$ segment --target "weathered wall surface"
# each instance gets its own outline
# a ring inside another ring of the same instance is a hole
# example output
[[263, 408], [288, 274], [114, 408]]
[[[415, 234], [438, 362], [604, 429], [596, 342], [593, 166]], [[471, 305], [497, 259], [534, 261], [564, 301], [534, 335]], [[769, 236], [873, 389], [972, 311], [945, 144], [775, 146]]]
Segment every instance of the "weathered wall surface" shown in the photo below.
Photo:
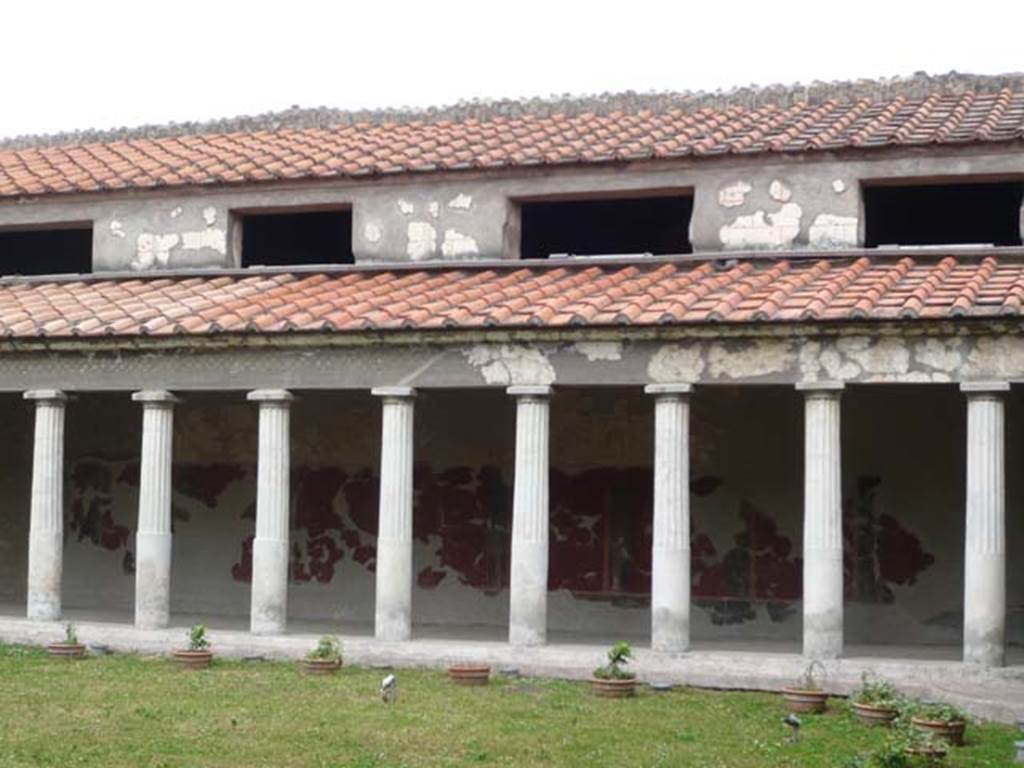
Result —
[[57, 197], [0, 203], [0, 227], [94, 221], [94, 270], [136, 270], [239, 265], [239, 256], [231, 212], [289, 207], [350, 206], [353, 213], [353, 250], [357, 263], [518, 258], [518, 199], [681, 191], [695, 194], [690, 238], [696, 251], [848, 248], [864, 242], [860, 186], [863, 180], [898, 179], [980, 178], [1024, 173], [1023, 153], [986, 149], [919, 151], [893, 150], [787, 157], [712, 158], [600, 168], [520, 169], [484, 175], [469, 171], [408, 180], [398, 178], [295, 185], [274, 184], [231, 189]]
[[[960, 635], [963, 568], [964, 413], [962, 396], [953, 386], [852, 387], [843, 399], [843, 490], [848, 642], [958, 643]], [[693, 398], [691, 479], [694, 634], [698, 640], [758, 638], [797, 641], [800, 635], [802, 467], [802, 407], [799, 395], [789, 387], [701, 389]], [[653, 405], [637, 390], [563, 389], [552, 402], [550, 627], [552, 631], [643, 638], [648, 630]], [[511, 400], [498, 391], [425, 392], [416, 403], [415, 624], [491, 625], [499, 635], [506, 622], [514, 409]], [[365, 393], [302, 394], [294, 409], [290, 615], [366, 626], [372, 620], [380, 405]], [[176, 613], [247, 615], [255, 485], [256, 411], [231, 396], [191, 396], [177, 409], [172, 607]], [[131, 612], [140, 411], [122, 395], [84, 395], [69, 406], [65, 601], [67, 606]], [[23, 601], [32, 420], [28, 406], [9, 397], [1, 404], [9, 429], [1, 486], [7, 499], [0, 523], [0, 602]], [[1024, 545], [1024, 487], [1011, 468], [1024, 457], [1024, 399], [1014, 393], [1008, 405], [1009, 547]], [[1010, 638], [1024, 644], [1024, 574], [1009, 570]]]

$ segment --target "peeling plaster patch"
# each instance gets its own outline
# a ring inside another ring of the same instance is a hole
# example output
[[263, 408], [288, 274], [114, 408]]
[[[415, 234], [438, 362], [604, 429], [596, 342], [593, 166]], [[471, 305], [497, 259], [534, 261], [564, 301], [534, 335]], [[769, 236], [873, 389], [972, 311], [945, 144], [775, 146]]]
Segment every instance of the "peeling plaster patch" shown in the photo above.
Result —
[[396, 203], [399, 211], [406, 216], [413, 215], [415, 208], [414, 204], [403, 199], [399, 198]]
[[216, 208], [209, 206], [203, 209], [202, 214], [203, 219], [207, 227], [211, 227], [215, 224], [217, 216]]
[[652, 356], [647, 368], [648, 377], [655, 383], [688, 383], [697, 382], [704, 370], [705, 364], [702, 358], [700, 346], [665, 345], [659, 348], [657, 352]]
[[861, 368], [857, 363], [843, 359], [840, 353], [833, 347], [829, 347], [821, 351], [819, 358], [820, 365], [824, 369], [827, 379], [838, 381], [853, 380], [861, 374]]
[[429, 213], [433, 218], [438, 219], [440, 212], [440, 206], [438, 202], [434, 201], [429, 203], [428, 208]]
[[216, 251], [222, 255], [226, 255], [227, 250], [226, 237], [226, 231], [222, 229], [210, 228], [204, 230], [192, 231], [182, 233], [182, 247], [186, 250], [194, 250], [211, 249]]
[[180, 205], [171, 210], [169, 215], [171, 219], [175, 219], [179, 217], [183, 213], [183, 209]]
[[855, 247], [857, 243], [858, 218], [853, 217], [822, 213], [815, 218], [809, 229], [809, 243], [812, 247], [821, 248]]
[[112, 236], [124, 239], [126, 234], [123, 228], [123, 223], [119, 220], [115, 218], [110, 221], [109, 230]]
[[434, 226], [428, 222], [420, 221], [413, 221], [408, 224], [407, 231], [407, 255], [414, 260], [420, 260], [429, 258], [435, 255], [437, 250], [437, 232]]
[[845, 182], [841, 179], [834, 179], [831, 184], [833, 191], [837, 194], [841, 194], [845, 192], [847, 188]]
[[181, 241], [178, 234], [165, 234], [143, 233], [137, 236], [136, 245], [136, 253], [130, 265], [133, 270], [143, 270], [152, 268], [156, 266], [166, 266], [169, 260], [170, 252]]
[[458, 195], [447, 203], [449, 209], [462, 210], [468, 211], [472, 205], [472, 196], [463, 193]]
[[710, 373], [713, 378], [751, 378], [784, 372], [797, 358], [789, 342], [774, 340], [757, 340], [757, 341], [728, 346], [718, 342], [711, 346], [708, 355]]
[[785, 183], [777, 179], [772, 181], [769, 187], [769, 195], [772, 199], [786, 204], [792, 197], [792, 191]]
[[746, 196], [752, 189], [751, 185], [742, 181], [734, 183], [719, 190], [718, 195], [718, 201], [720, 206], [725, 207], [737, 207], [743, 205]]
[[958, 339], [950, 339], [943, 341], [936, 339], [928, 339], [914, 346], [914, 357], [917, 362], [931, 368], [950, 373], [960, 368], [963, 363], [962, 340]]
[[978, 339], [973, 350], [968, 354], [966, 364], [963, 369], [963, 375], [968, 378], [992, 377], [993, 378], [1016, 377], [1024, 374], [1024, 343], [1021, 339], [1004, 336], [993, 337], [984, 337]]
[[904, 340], [900, 338], [891, 338], [871, 339], [867, 337], [845, 337], [837, 340], [836, 347], [839, 352], [846, 360], [855, 362], [868, 374], [907, 374], [910, 366], [910, 353]]
[[592, 342], [581, 341], [574, 344], [574, 350], [585, 357], [589, 362], [602, 361], [621, 361], [623, 346], [622, 342], [614, 341], [590, 341]]
[[382, 238], [382, 230], [378, 225], [371, 223], [367, 223], [364, 227], [364, 239], [370, 243], [379, 243]]
[[472, 237], [459, 232], [454, 229], [446, 229], [441, 248], [443, 257], [449, 258], [467, 255], [475, 255], [479, 254], [479, 249], [476, 240]]
[[766, 214], [762, 209], [752, 214], [737, 217], [732, 224], [721, 226], [719, 233], [720, 240], [726, 248], [738, 249], [767, 248], [781, 248], [791, 246], [799, 232], [802, 209], [797, 203], [785, 203], [778, 212]]
[[555, 382], [556, 376], [554, 369], [546, 356], [535, 347], [522, 345], [477, 345], [463, 351], [468, 363], [480, 371], [486, 383], [496, 385], [515, 385], [526, 384], [549, 385]]

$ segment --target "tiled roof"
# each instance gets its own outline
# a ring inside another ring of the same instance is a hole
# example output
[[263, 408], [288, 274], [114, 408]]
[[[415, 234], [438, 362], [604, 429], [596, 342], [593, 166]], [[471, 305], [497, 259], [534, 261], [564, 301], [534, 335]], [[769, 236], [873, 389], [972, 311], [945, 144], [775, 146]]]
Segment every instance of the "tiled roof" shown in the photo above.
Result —
[[622, 263], [577, 261], [400, 269], [348, 269], [325, 272], [136, 277], [71, 281], [0, 282], [0, 335], [19, 338], [163, 336], [252, 333], [395, 331], [404, 329], [559, 328], [578, 326], [648, 326], [682, 324], [1019, 317], [1024, 315], [1024, 260], [1017, 251], [1004, 254], [894, 257], [871, 254], [819, 258], [787, 257], [713, 261], [655, 259]]
[[649, 109], [553, 114], [498, 114], [486, 118], [365, 122], [313, 128], [200, 133], [149, 138], [141, 137], [65, 145], [0, 149], [0, 198], [77, 192], [308, 179], [355, 178], [375, 175], [566, 164], [579, 164], [752, 153], [801, 153], [819, 150], [1014, 141], [1024, 138], [1024, 90], [1008, 87], [994, 93], [970, 91], [950, 95], [869, 97], [783, 104], [755, 104], [688, 109], [665, 104]]

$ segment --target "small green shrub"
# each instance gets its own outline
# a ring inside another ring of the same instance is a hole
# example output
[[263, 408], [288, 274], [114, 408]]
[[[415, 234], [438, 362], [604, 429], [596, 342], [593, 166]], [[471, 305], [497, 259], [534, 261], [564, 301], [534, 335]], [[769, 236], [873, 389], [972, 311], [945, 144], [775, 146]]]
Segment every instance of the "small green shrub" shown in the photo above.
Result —
[[78, 645], [79, 643], [76, 626], [72, 623], [65, 624], [65, 639], [63, 640], [63, 644], [70, 645]]
[[635, 673], [628, 671], [623, 668], [632, 656], [631, 646], [626, 642], [621, 641], [614, 644], [607, 653], [608, 663], [595, 669], [594, 676], [599, 679], [620, 680], [635, 679]]
[[895, 709], [900, 709], [904, 698], [891, 682], [877, 677], [866, 671], [862, 676], [860, 686], [851, 693], [850, 700], [855, 703], [875, 707]]
[[910, 714], [918, 719], [942, 723], [967, 722], [967, 716], [965, 712], [959, 708], [950, 704], [940, 703], [918, 703], [910, 708]]
[[306, 654], [306, 658], [312, 660], [336, 660], [340, 661], [342, 658], [342, 645], [340, 641], [337, 637], [324, 635], [320, 638], [318, 644]]
[[192, 626], [188, 631], [187, 635], [189, 643], [188, 650], [193, 651], [203, 651], [208, 649], [210, 645], [207, 635], [207, 628], [205, 624], [200, 623]]
[[803, 672], [795, 681], [792, 687], [795, 690], [809, 692], [820, 692], [822, 689], [817, 676], [819, 671], [823, 677], [825, 674], [825, 667], [819, 660], [813, 660], [805, 668]]

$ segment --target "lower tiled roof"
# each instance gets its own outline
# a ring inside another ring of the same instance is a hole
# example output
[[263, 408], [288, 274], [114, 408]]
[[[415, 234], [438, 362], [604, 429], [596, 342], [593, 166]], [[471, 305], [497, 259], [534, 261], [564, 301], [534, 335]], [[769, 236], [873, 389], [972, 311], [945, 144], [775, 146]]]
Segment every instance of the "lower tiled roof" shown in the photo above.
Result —
[[1019, 251], [977, 253], [895, 255], [866, 252], [854, 256], [692, 259], [650, 259], [624, 262], [574, 260], [525, 263], [394, 268], [341, 269], [321, 272], [238, 272], [216, 275], [0, 281], [0, 334], [18, 338], [166, 336], [229, 333], [266, 333], [388, 331], [405, 329], [550, 328], [581, 326], [653, 326], [671, 324], [745, 323], [1017, 317], [1024, 313], [1024, 259]]

